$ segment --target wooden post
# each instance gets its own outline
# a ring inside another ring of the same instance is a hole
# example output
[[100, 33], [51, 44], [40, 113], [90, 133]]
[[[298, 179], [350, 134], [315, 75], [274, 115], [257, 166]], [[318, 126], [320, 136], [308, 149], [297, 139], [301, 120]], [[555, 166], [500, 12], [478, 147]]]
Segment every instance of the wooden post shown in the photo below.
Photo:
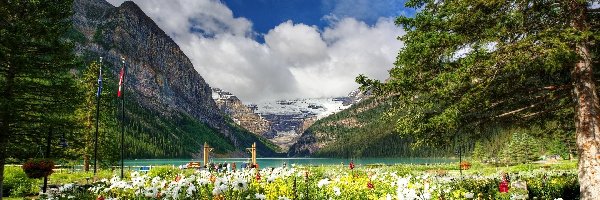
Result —
[[210, 148], [206, 142], [204, 143], [203, 152], [203, 160], [205, 168], [208, 167], [209, 153], [215, 148]]
[[251, 156], [251, 161], [253, 166], [256, 166], [257, 162], [256, 161], [256, 143], [253, 143], [251, 147], [252, 148], [246, 148], [249, 152], [250, 150]]

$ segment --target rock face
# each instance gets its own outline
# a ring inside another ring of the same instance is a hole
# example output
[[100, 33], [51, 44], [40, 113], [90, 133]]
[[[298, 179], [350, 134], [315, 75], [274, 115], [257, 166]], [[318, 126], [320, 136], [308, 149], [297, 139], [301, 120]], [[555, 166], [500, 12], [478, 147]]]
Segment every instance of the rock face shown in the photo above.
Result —
[[116, 77], [121, 66], [121, 58], [124, 57], [127, 68], [126, 84], [125, 89], [127, 98], [137, 102], [141, 107], [148, 108], [167, 118], [179, 113], [184, 113], [218, 131], [236, 147], [242, 148], [239, 136], [233, 133], [233, 127], [227, 123], [227, 119], [213, 101], [211, 88], [195, 70], [190, 61], [176, 43], [162, 30], [133, 2], [127, 1], [118, 7], [113, 6], [104, 0], [75, 0], [73, 22], [75, 29], [85, 36], [86, 42], [76, 44], [76, 51], [87, 60], [97, 60], [101, 55], [104, 59], [105, 72]]
[[320, 119], [343, 110], [360, 101], [368, 96], [357, 90], [350, 93], [347, 97], [307, 99], [282, 100], [271, 102], [265, 102], [260, 104], [244, 105], [235, 95], [217, 88], [213, 88], [213, 98], [222, 111], [230, 116], [236, 123], [258, 135], [265, 137], [284, 150], [287, 150], [299, 140], [301, 135], [315, 122]]
[[259, 115], [255, 113], [253, 109], [243, 104], [237, 97], [230, 93], [222, 90], [218, 88], [213, 88], [213, 98], [220, 110], [231, 117], [235, 123], [243, 127], [256, 135], [265, 136], [269, 131], [272, 123], [266, 120]]

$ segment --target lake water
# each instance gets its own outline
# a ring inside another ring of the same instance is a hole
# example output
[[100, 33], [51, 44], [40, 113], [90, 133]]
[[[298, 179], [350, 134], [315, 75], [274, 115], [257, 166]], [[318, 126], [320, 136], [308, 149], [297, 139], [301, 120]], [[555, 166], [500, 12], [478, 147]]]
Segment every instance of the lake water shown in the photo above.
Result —
[[[347, 165], [350, 161], [350, 159], [342, 158], [256, 158], [260, 168], [267, 167], [278, 167], [287, 164], [289, 167], [291, 164], [302, 165], [338, 165], [342, 164]], [[405, 164], [428, 164], [441, 163], [458, 162], [458, 159], [442, 158], [355, 158], [353, 160], [356, 165], [369, 165], [380, 164], [384, 165]], [[194, 159], [138, 159], [134, 160], [125, 160], [125, 166], [145, 166], [168, 165], [173, 165], [175, 166], [184, 165], [192, 161], [203, 163], [202, 160]], [[250, 162], [249, 158], [215, 158], [210, 161], [216, 163], [230, 163], [235, 162], [238, 167], [241, 167], [245, 163]]]

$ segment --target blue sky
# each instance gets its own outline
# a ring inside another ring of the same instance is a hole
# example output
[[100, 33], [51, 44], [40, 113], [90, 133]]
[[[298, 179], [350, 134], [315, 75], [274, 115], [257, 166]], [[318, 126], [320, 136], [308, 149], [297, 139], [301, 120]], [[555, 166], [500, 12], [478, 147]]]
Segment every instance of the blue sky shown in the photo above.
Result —
[[290, 20], [296, 23], [300, 23], [317, 26], [321, 29], [331, 24], [332, 17], [338, 18], [351, 17], [364, 22], [369, 25], [375, 24], [380, 17], [393, 18], [402, 15], [406, 15], [410, 16], [414, 15], [414, 9], [409, 9], [404, 7], [404, 0], [300, 0], [223, 0], [223, 3], [233, 11], [234, 17], [243, 17], [253, 21], [253, 29], [260, 34], [266, 34], [269, 30], [282, 23]]
[[[403, 44], [395, 38], [404, 34], [403, 30], [394, 24], [394, 19], [400, 15], [414, 15], [414, 11], [403, 7], [403, 1], [396, 0], [170, 0], [134, 0], [147, 15], [176, 42], [193, 63], [195, 69], [210, 85], [233, 93], [246, 103], [254, 103], [277, 100], [290, 99], [344, 96], [359, 86], [353, 81], [360, 73], [381, 80], [388, 78], [388, 70], [392, 68], [396, 56]], [[118, 7], [124, 0], [107, 0]]]

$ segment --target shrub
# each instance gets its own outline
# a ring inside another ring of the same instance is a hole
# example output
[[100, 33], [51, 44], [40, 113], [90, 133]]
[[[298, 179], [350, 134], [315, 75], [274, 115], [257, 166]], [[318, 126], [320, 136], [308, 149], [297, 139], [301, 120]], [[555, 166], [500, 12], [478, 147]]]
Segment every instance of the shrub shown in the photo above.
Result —
[[23, 170], [27, 175], [30, 178], [40, 178], [48, 176], [53, 173], [54, 166], [54, 162], [52, 160], [44, 159], [30, 159], [22, 165]]
[[154, 167], [148, 172], [149, 174], [149, 176], [153, 177], [157, 176], [163, 178], [163, 179], [167, 178], [171, 178], [176, 176], [180, 171], [181, 170], [168, 166], [156, 166], [158, 167]]
[[527, 188], [531, 197], [537, 197], [543, 199], [553, 199], [561, 197], [567, 197], [576, 198], [580, 196], [580, 190], [578, 181], [577, 174], [568, 174], [564, 174], [548, 175], [541, 177], [536, 177], [527, 179]]
[[21, 168], [17, 167], [10, 166], [6, 166], [4, 173], [4, 179], [2, 191], [4, 195], [14, 197], [22, 197], [26, 196], [30, 194], [34, 194], [39, 192], [40, 181], [35, 179], [29, 179], [25, 173]]

